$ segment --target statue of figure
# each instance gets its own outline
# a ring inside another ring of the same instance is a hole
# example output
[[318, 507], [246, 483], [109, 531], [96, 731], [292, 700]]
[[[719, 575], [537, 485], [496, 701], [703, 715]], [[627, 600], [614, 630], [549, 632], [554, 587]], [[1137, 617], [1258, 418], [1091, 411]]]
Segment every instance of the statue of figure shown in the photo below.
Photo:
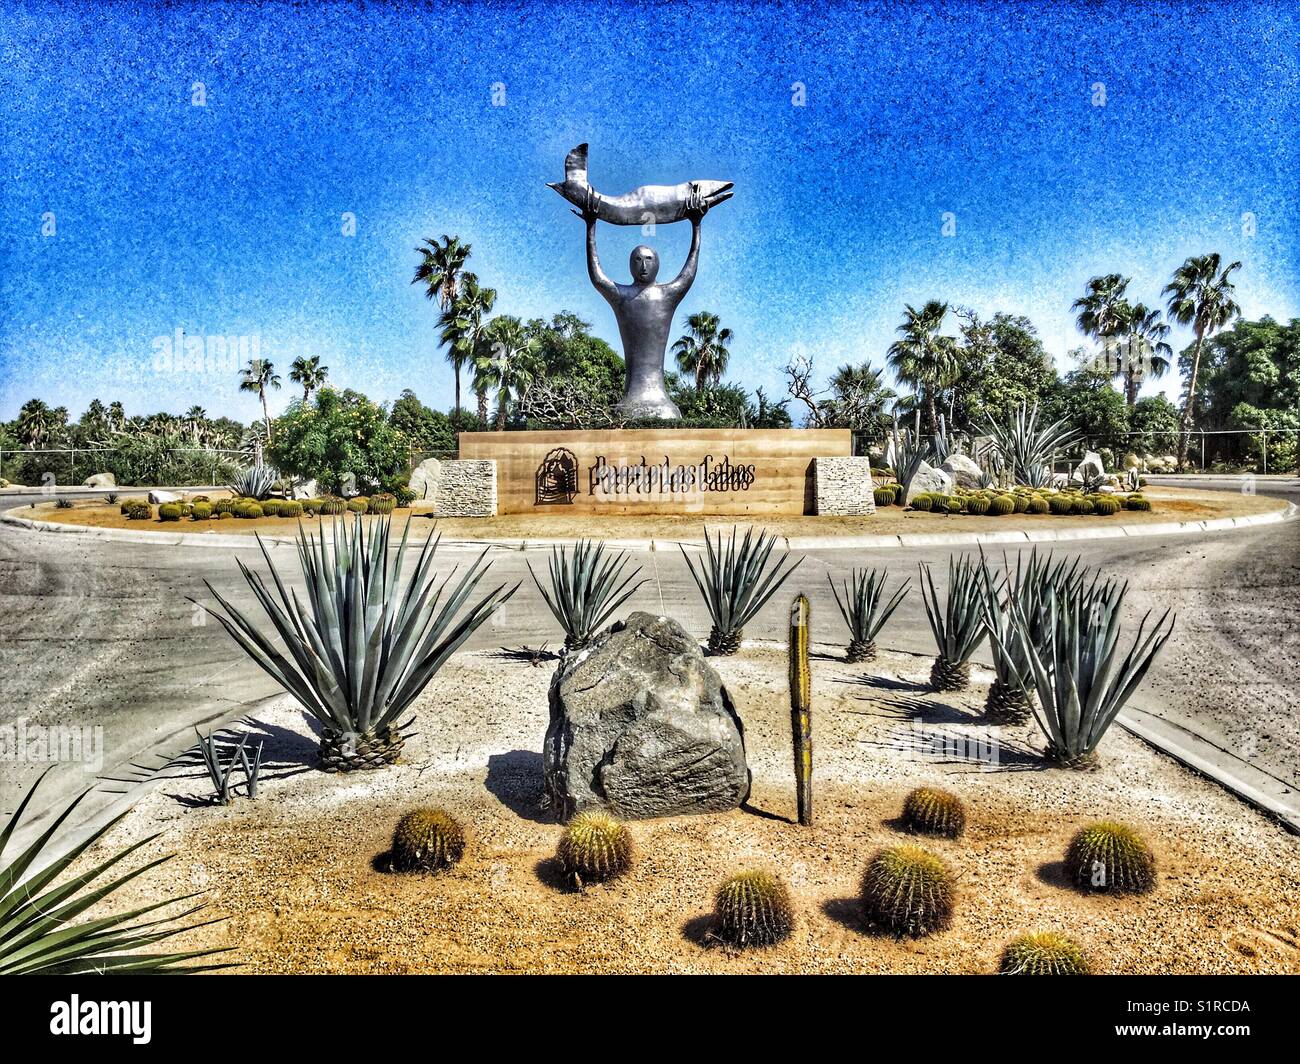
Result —
[[[587, 144], [574, 149], [566, 159], [566, 182], [550, 186], [578, 207], [587, 228], [587, 260], [591, 282], [610, 305], [618, 323], [626, 367], [626, 392], [615, 410], [625, 418], [655, 417], [678, 420], [682, 415], [664, 388], [664, 362], [673, 314], [695, 279], [700, 241], [700, 222], [711, 206], [732, 197], [730, 182], [700, 181], [674, 186], [644, 186], [621, 197], [602, 197], [587, 181]], [[617, 224], [642, 224], [690, 219], [693, 231], [690, 251], [681, 272], [669, 283], [656, 284], [660, 260], [654, 249], [640, 244], [630, 255], [631, 285], [618, 284], [605, 274], [598, 260], [595, 227], [599, 218]]]

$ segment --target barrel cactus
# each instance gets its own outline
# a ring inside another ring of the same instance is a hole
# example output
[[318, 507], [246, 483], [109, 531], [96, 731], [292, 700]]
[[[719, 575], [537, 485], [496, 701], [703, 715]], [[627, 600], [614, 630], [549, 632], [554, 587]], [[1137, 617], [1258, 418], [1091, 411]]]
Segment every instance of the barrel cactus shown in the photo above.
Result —
[[1031, 495], [1028, 499], [1025, 512], [1032, 514], [1039, 515], [1048, 513], [1050, 508], [1048, 500], [1040, 495]]
[[793, 928], [793, 907], [788, 890], [780, 879], [765, 871], [751, 870], [739, 873], [726, 880], [717, 891], [715, 906], [716, 923], [714, 932], [723, 942], [739, 948], [772, 945], [787, 937]]
[[357, 496], [347, 501], [346, 508], [351, 512], [361, 514], [367, 513], [369, 506], [369, 498], [365, 496]]
[[165, 503], [159, 506], [158, 513], [159, 520], [165, 522], [172, 522], [179, 521], [182, 515], [182, 508], [180, 504], [176, 503]]
[[345, 513], [348, 508], [348, 504], [343, 498], [336, 496], [325, 496], [320, 502], [318, 509], [319, 514], [327, 516], [336, 516]]
[[1146, 893], [1154, 888], [1156, 881], [1156, 864], [1154, 854], [1144, 839], [1133, 829], [1117, 822], [1103, 821], [1086, 826], [1076, 833], [1068, 847], [1065, 859], [1066, 871], [1077, 886], [1084, 891], [1120, 894]]
[[982, 495], [975, 495], [967, 498], [965, 507], [967, 513], [974, 515], [984, 515], [990, 512], [991, 502], [987, 497]]
[[587, 882], [601, 882], [618, 877], [630, 868], [633, 854], [631, 837], [627, 827], [608, 814], [596, 810], [577, 814], [566, 826], [558, 846], [557, 857], [567, 877], [580, 889]]
[[372, 514], [383, 515], [391, 514], [396, 507], [396, 499], [394, 495], [386, 493], [377, 493], [369, 498], [368, 512]]
[[153, 518], [153, 506], [146, 501], [138, 500], [131, 500], [126, 504], [126, 515], [129, 520], [148, 520]]
[[1094, 505], [1091, 499], [1084, 497], [1078, 497], [1073, 500], [1072, 507], [1072, 513], [1076, 514], [1085, 515], [1094, 513]]
[[400, 819], [394, 832], [391, 850], [392, 866], [399, 871], [438, 872], [451, 867], [461, 860], [465, 847], [465, 836], [460, 824], [446, 811], [434, 808], [420, 808], [406, 814]]
[[872, 859], [865, 873], [862, 889], [863, 915], [868, 923], [899, 936], [920, 937], [950, 926], [955, 898], [953, 878], [944, 862], [934, 854], [917, 846], [903, 845], [879, 851]]
[[1108, 496], [1104, 496], [1094, 501], [1094, 512], [1101, 516], [1111, 516], [1118, 512], [1120, 505], [1116, 499]]
[[281, 516], [282, 499], [269, 498], [259, 502], [264, 517], [277, 517]]
[[1075, 498], [1066, 494], [1059, 494], [1051, 496], [1047, 501], [1051, 514], [1058, 516], [1067, 515], [1073, 513]]
[[1140, 494], [1132, 494], [1127, 497], [1125, 501], [1125, 506], [1127, 510], [1145, 512], [1151, 510], [1151, 506], [1150, 501]]
[[305, 511], [301, 502], [294, 500], [285, 500], [280, 503], [279, 512], [279, 517], [295, 519], [302, 516]]
[[213, 508], [211, 504], [206, 502], [196, 502], [192, 504], [191, 517], [193, 521], [205, 521], [211, 518], [213, 512]]
[[1003, 516], [1011, 514], [1017, 511], [1017, 500], [1013, 495], [996, 495], [991, 501], [989, 505], [989, 513], [994, 516]]
[[894, 499], [894, 492], [889, 487], [876, 487], [873, 492], [874, 501], [877, 507], [892, 505]]
[[901, 820], [906, 829], [915, 833], [953, 839], [963, 835], [966, 824], [966, 812], [962, 801], [953, 793], [937, 788], [921, 787], [909, 792], [904, 801]]
[[923, 493], [915, 496], [910, 504], [912, 509], [923, 512], [931, 510], [933, 505], [933, 499], [931, 495]]
[[1027, 934], [1016, 938], [1007, 945], [1002, 955], [999, 966], [999, 974], [1016, 975], [1083, 975], [1090, 974], [1089, 966], [1080, 948], [1070, 938], [1055, 932], [1045, 931]]

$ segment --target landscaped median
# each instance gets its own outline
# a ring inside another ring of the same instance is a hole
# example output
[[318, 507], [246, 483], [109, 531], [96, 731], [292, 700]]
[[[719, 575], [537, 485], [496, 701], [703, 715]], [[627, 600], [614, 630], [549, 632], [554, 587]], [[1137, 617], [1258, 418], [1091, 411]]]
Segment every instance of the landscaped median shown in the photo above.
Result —
[[[1007, 513], [1002, 515], [921, 511], [891, 505], [879, 506], [873, 515], [854, 517], [758, 515], [753, 518], [692, 513], [673, 515], [571, 515], [557, 513], [438, 519], [437, 528], [449, 539], [510, 543], [564, 541], [585, 537], [621, 542], [659, 540], [678, 543], [701, 540], [703, 525], [758, 524], [790, 542], [790, 546], [834, 545], [879, 547], [971, 542], [1027, 542], [1226, 529], [1242, 524], [1281, 519], [1290, 513], [1287, 502], [1267, 496], [1193, 488], [1149, 486], [1142, 493], [1151, 505], [1149, 510], [1122, 509], [1112, 514]], [[27, 503], [4, 512], [3, 519], [78, 530], [130, 534], [136, 540], [151, 534], [213, 539], [213, 535], [293, 536], [299, 519], [312, 523], [333, 518], [317, 513], [196, 518], [192, 510], [172, 520], [161, 521], [154, 506], [150, 515], [134, 519], [121, 512], [126, 494], [112, 505], [102, 500], [79, 500], [66, 507], [52, 502]], [[394, 509], [397, 527], [410, 515], [428, 519], [429, 504], [415, 503], [411, 509]], [[218, 506], [228, 493], [210, 492], [209, 503]]]

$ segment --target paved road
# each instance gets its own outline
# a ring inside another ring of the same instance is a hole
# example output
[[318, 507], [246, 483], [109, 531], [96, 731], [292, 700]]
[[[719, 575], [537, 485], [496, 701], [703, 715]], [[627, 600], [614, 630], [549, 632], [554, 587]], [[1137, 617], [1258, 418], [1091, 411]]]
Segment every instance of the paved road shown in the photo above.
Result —
[[[0, 524], [0, 726], [103, 728], [103, 762], [98, 773], [60, 767], [44, 792], [48, 803], [103, 778], [109, 791], [124, 789], [192, 740], [194, 724], [206, 727], [247, 712], [278, 691], [240, 653], [223, 631], [186, 598], [205, 598], [204, 579], [247, 604], [234, 558], [260, 562], [255, 547], [228, 549], [107, 543], [65, 534], [35, 533]], [[1063, 544], [1090, 563], [1129, 576], [1133, 611], [1172, 606], [1179, 611], [1179, 634], [1149, 679], [1141, 702], [1152, 714], [1241, 756], [1292, 787], [1300, 780], [1300, 729], [1294, 704], [1300, 677], [1300, 521], [1235, 532]], [[812, 597], [817, 639], [833, 641], [842, 637], [826, 578], [856, 564], [884, 565], [913, 577], [919, 561], [944, 563], [948, 550], [932, 548], [863, 552], [828, 550], [807, 552], [796, 583]], [[476, 635], [469, 646], [510, 647], [556, 640], [557, 628], [526, 575], [525, 560], [545, 563], [540, 552], [492, 549], [494, 571], [503, 580], [527, 582], [500, 617]], [[650, 579], [637, 595], [635, 605], [674, 616], [703, 636], [709, 623], [679, 553], [660, 551], [639, 556]], [[903, 650], [933, 650], [920, 599], [914, 592], [886, 630], [885, 643]], [[42, 766], [26, 761], [0, 760], [0, 809], [10, 810]], [[771, 605], [746, 634], [760, 639], [784, 637], [784, 609]], [[1259, 481], [1259, 491], [1300, 502], [1300, 482]], [[286, 570], [297, 568], [291, 547], [275, 549]], [[445, 563], [466, 562], [471, 553], [449, 549]], [[1206, 481], [1205, 485], [1240, 490], [1231, 480]]]

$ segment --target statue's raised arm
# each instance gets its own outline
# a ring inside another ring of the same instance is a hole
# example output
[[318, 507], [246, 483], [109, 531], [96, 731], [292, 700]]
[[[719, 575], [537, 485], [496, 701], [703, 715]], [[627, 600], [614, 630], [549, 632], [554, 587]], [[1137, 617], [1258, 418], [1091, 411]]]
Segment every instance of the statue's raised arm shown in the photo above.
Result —
[[586, 245], [589, 276], [593, 285], [607, 301], [613, 303], [617, 298], [617, 284], [604, 273], [598, 258], [596, 235], [596, 225], [598, 217], [595, 191], [588, 190], [589, 194], [581, 211], [573, 211], [582, 217], [586, 225]]
[[700, 222], [709, 209], [707, 200], [697, 190], [692, 192], [687, 204], [685, 216], [692, 222], [692, 239], [688, 255], [682, 268], [677, 277], [665, 286], [678, 301], [684, 296], [691, 286], [696, 276], [700, 243]]

